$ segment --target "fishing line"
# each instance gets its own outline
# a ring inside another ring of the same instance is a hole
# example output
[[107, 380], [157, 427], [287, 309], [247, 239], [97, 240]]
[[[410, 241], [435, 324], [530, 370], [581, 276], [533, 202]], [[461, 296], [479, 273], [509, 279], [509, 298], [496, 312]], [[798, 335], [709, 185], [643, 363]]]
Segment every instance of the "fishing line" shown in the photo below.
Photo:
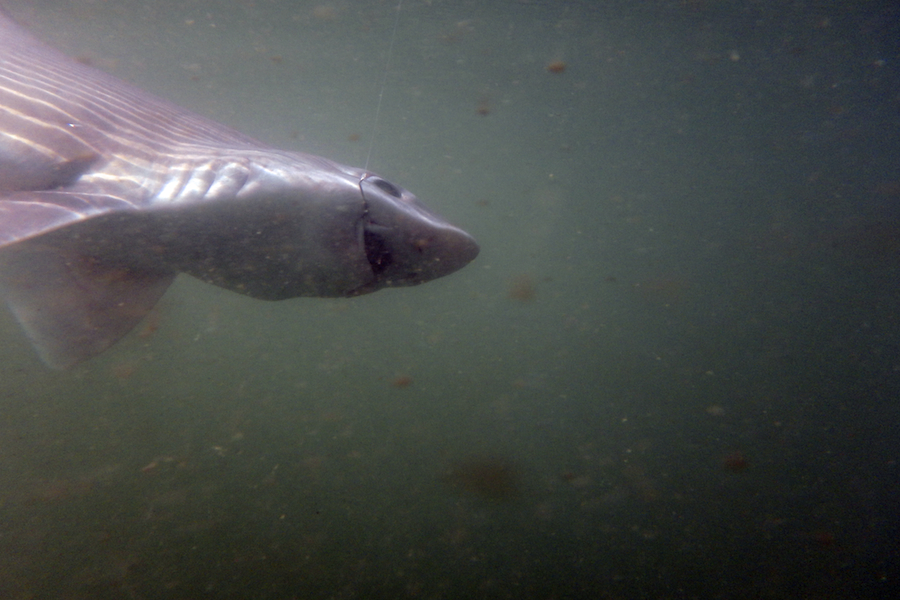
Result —
[[378, 98], [372, 130], [372, 134], [365, 164], [364, 171], [368, 171], [368, 167], [374, 146], [383, 97], [387, 82], [394, 44], [399, 23], [399, 17], [403, 0], [399, 0], [395, 10], [395, 19], [386, 60], [381, 87]]

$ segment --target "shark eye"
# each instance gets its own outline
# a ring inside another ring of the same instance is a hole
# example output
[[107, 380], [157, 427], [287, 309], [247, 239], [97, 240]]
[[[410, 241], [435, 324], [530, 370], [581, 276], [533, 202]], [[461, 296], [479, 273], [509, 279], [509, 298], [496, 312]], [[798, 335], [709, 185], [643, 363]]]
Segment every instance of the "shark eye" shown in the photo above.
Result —
[[379, 178], [374, 181], [375, 185], [383, 191], [395, 198], [401, 198], [401, 193], [399, 189], [388, 181]]

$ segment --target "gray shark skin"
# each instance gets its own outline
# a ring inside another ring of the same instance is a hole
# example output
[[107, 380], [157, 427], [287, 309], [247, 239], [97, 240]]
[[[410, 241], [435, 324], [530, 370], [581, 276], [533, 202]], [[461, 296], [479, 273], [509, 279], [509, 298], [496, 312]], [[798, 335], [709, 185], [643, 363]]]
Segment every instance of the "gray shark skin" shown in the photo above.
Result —
[[180, 272], [258, 299], [279, 300], [302, 296], [353, 297], [383, 288], [415, 285], [453, 273], [475, 259], [480, 249], [472, 237], [427, 210], [414, 195], [374, 174], [312, 155], [271, 149], [250, 138], [170, 104], [68, 58], [32, 37], [0, 10], [0, 292], [47, 366], [67, 368], [104, 351], [137, 325]]

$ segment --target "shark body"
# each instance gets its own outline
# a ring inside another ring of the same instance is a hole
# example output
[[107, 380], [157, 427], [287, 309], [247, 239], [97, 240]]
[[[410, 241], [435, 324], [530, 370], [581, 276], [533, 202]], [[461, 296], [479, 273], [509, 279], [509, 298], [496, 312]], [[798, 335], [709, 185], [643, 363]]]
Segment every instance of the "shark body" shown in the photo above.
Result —
[[480, 248], [471, 236], [426, 209], [412, 193], [374, 174], [312, 155], [272, 149], [229, 128], [196, 115], [69, 58], [34, 38], [0, 9], [0, 292], [44, 362], [54, 368], [67, 368], [102, 352], [131, 330], [157, 302], [179, 272], [259, 299], [278, 300], [303, 296], [331, 297], [356, 296], [383, 288], [416, 285], [457, 271], [476, 257]]

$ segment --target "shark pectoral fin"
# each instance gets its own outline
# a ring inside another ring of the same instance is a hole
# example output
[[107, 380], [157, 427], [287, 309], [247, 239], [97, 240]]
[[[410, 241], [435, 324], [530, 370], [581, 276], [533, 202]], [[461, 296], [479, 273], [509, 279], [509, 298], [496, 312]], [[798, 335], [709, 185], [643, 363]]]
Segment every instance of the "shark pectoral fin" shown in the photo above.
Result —
[[0, 291], [42, 359], [50, 368], [65, 369], [94, 356], [113, 344], [135, 327], [157, 302], [174, 279], [175, 274], [139, 271], [119, 266], [104, 265], [89, 257], [67, 253], [55, 247], [36, 243], [27, 243], [4, 251], [0, 256]]
[[[54, 230], [107, 213], [134, 209], [133, 205], [120, 197], [92, 190], [87, 186], [77, 186], [70, 188], [47, 191], [33, 191], [4, 193], [0, 189], [0, 248], [30, 239]], [[2, 169], [0, 169], [0, 179], [2, 179]]]
[[[71, 158], [61, 159], [49, 157], [43, 152], [31, 149], [24, 151], [17, 147], [13, 150], [0, 142], [0, 190], [8, 192], [23, 191], [46, 191], [72, 185], [96, 163], [101, 159], [99, 154], [74, 147], [70, 153], [66, 147], [56, 149], [67, 154], [71, 154]], [[65, 137], [61, 142], [65, 143]]]

